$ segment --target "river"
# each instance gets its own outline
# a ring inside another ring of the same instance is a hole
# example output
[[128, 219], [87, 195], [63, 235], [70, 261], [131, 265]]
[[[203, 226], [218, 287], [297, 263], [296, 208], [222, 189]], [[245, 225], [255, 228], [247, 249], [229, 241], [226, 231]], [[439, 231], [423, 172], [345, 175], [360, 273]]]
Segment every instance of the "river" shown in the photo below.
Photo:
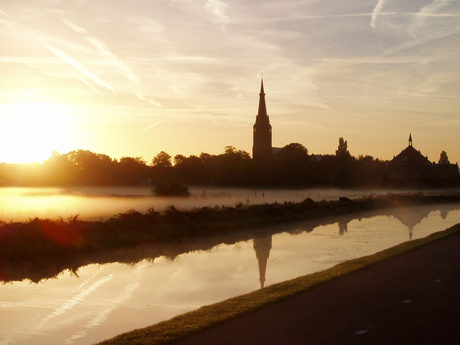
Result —
[[[0, 278], [3, 283], [0, 287], [0, 344], [88, 344], [95, 343], [133, 329], [147, 326], [206, 305], [255, 290], [265, 286], [310, 273], [323, 270], [346, 260], [371, 254], [405, 241], [422, 237], [460, 223], [460, 205], [433, 205], [429, 207], [414, 207], [381, 212], [366, 213], [293, 224], [269, 228], [257, 238], [248, 238], [243, 232], [220, 238], [213, 238], [172, 246], [145, 246], [108, 253], [100, 253], [77, 258], [69, 262], [50, 262], [30, 263], [29, 267], [0, 264]], [[229, 198], [233, 202], [249, 198], [270, 199], [270, 191], [243, 191], [234, 199], [221, 191], [219, 205]], [[118, 197], [123, 200], [150, 201], [150, 197]], [[283, 191], [285, 199], [298, 198], [295, 191]], [[206, 191], [198, 200], [209, 202], [212, 192]], [[337, 191], [322, 192], [332, 198]], [[314, 194], [311, 190], [298, 192], [300, 194]], [[85, 198], [106, 198], [98, 195]], [[322, 191], [315, 191], [317, 197]], [[44, 199], [51, 194], [43, 194]]]

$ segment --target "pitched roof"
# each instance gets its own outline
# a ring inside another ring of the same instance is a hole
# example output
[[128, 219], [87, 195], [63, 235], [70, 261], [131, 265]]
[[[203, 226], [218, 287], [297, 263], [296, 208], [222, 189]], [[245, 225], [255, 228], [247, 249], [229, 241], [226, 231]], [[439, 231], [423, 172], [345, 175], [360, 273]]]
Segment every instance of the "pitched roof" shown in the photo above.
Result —
[[428, 165], [432, 165], [432, 164], [429, 160], [418, 151], [410, 145], [405, 149], [398, 155], [391, 160], [389, 164], [407, 164]]

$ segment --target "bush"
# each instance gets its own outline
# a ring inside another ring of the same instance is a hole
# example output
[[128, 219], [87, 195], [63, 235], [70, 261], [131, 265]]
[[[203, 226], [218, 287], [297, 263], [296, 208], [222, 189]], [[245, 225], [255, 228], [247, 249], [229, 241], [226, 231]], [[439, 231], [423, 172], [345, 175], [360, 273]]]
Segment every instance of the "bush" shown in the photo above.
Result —
[[170, 182], [159, 184], [157, 185], [152, 188], [152, 194], [156, 196], [176, 196], [187, 197], [190, 195], [189, 188], [188, 186], [183, 185], [178, 182], [174, 181], [168, 181]]

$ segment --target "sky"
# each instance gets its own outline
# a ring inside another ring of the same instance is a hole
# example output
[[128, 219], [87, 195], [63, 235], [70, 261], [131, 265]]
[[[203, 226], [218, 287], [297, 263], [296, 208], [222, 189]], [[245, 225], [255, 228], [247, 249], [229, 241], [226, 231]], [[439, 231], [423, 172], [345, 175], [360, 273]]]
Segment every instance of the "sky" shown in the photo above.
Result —
[[115, 157], [142, 157], [148, 162], [161, 151], [174, 155], [222, 154], [227, 145], [252, 153], [252, 129], [257, 111], [262, 72], [268, 112], [273, 129], [273, 146], [280, 147], [295, 142], [304, 145], [311, 154], [334, 154], [340, 137], [346, 139], [352, 156], [366, 155], [390, 160], [408, 145], [408, 136], [412, 134], [413, 146], [432, 161], [438, 161], [441, 151], [446, 151], [452, 164], [460, 161], [459, 133], [460, 127], [460, 1], [456, 0], [263, 0], [90, 0], [2, 0], [0, 7], [0, 161], [11, 163], [40, 162], [50, 157], [53, 150], [63, 154], [78, 148]]

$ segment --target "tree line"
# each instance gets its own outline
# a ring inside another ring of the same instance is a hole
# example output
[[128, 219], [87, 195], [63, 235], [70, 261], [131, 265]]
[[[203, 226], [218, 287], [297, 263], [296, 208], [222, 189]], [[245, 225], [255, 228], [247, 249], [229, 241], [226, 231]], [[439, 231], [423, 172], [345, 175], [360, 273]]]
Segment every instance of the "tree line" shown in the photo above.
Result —
[[349, 153], [346, 140], [341, 137], [335, 154], [317, 156], [309, 154], [307, 148], [298, 143], [292, 143], [283, 147], [268, 161], [263, 164], [256, 164], [247, 152], [228, 145], [222, 154], [215, 155], [206, 153], [186, 156], [180, 154], [173, 157], [164, 151], [159, 152], [149, 163], [141, 157], [124, 157], [120, 159], [113, 159], [107, 155], [95, 153], [87, 150], [77, 150], [62, 154], [55, 151], [43, 164], [16, 165], [0, 164], [0, 185], [13, 186], [119, 186], [154, 185], [172, 180], [188, 185], [239, 186], [302, 187], [320, 186], [327, 187], [376, 187], [385, 186], [387, 182], [387, 162], [370, 156], [353, 156]]

